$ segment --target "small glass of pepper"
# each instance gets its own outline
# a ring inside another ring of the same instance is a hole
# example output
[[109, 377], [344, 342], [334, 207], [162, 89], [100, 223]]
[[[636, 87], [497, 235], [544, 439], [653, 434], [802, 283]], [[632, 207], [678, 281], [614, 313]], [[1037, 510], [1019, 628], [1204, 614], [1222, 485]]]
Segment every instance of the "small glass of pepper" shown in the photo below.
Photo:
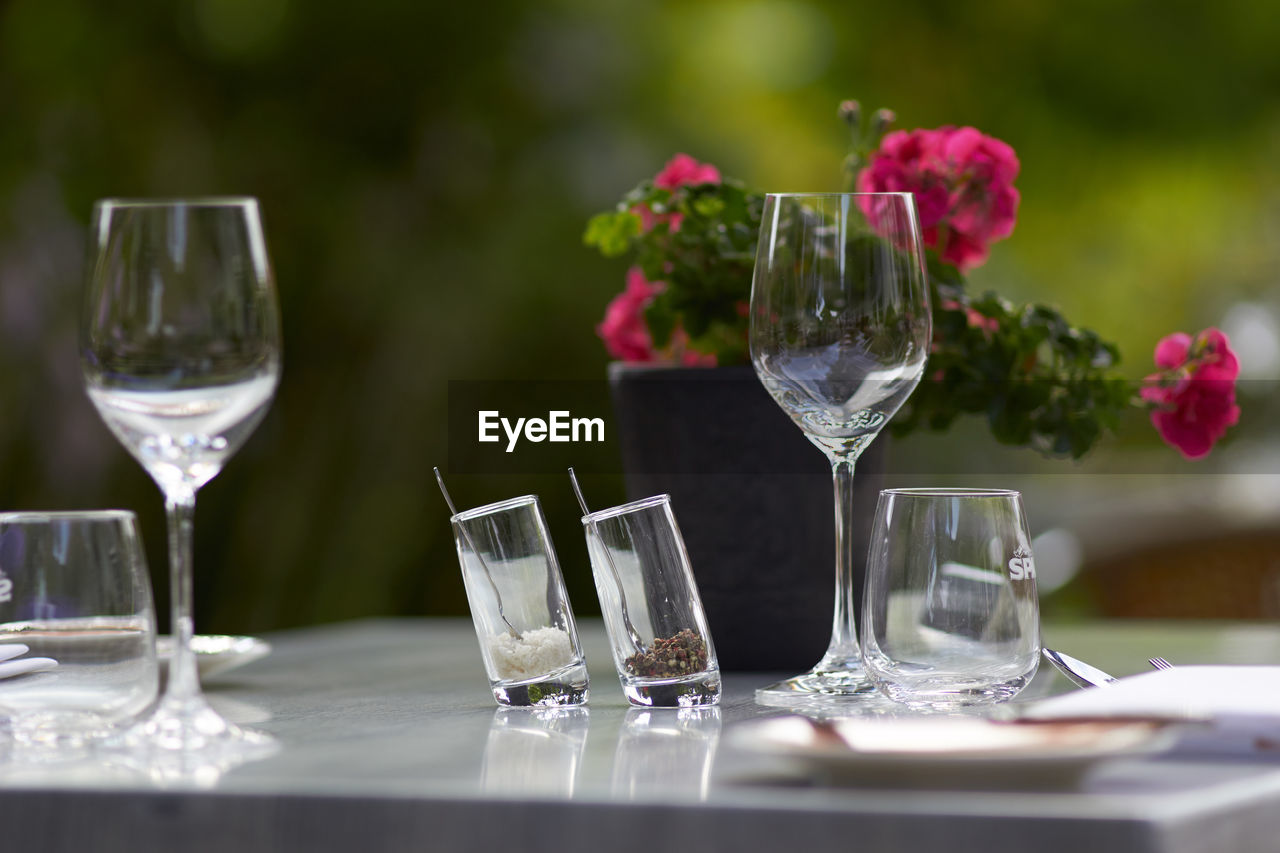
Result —
[[632, 705], [652, 707], [694, 707], [718, 704], [721, 690], [719, 668], [686, 549], [667, 495], [659, 495], [586, 515], [582, 518], [595, 582], [623, 691]]

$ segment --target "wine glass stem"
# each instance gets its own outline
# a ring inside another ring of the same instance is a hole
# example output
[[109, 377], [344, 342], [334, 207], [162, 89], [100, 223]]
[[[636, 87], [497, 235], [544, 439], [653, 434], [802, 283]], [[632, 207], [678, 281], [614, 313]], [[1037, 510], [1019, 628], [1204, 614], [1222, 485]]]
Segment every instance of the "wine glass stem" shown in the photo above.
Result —
[[832, 460], [835, 513], [835, 550], [836, 558], [835, 599], [831, 642], [824, 659], [824, 664], [849, 664], [860, 666], [861, 654], [857, 638], [854, 605], [854, 559], [853, 511], [854, 459], [836, 456]]
[[195, 490], [166, 492], [166, 512], [168, 524], [171, 609], [171, 632], [174, 644], [165, 699], [172, 701], [187, 702], [200, 696], [200, 691], [194, 651], [192, 647], [193, 627], [192, 553], [195, 500]]

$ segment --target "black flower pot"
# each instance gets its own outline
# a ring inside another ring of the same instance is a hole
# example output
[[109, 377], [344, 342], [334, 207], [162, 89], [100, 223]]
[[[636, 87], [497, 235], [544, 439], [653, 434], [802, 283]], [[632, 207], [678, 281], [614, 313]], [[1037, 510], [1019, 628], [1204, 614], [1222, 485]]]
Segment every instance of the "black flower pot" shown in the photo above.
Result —
[[[630, 500], [662, 493], [669, 493], [689, 554], [720, 662], [725, 669], [801, 672], [819, 661], [830, 639], [834, 592], [833, 489], [828, 461], [764, 390], [751, 367], [675, 368], [613, 363], [609, 373]], [[865, 555], [871, 521], [883, 474], [883, 436], [859, 460], [855, 481], [854, 534], [855, 554]], [[863, 564], [855, 563], [854, 594], [860, 602]]]

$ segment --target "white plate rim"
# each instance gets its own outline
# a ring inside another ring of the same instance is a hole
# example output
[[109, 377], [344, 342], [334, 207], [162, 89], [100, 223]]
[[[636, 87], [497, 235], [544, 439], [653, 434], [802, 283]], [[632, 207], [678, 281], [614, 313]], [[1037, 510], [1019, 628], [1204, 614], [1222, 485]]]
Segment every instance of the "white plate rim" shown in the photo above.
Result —
[[[730, 741], [739, 750], [833, 768], [853, 770], [890, 766], [905, 768], [1026, 767], [1069, 767], [1089, 764], [1106, 759], [1160, 752], [1173, 744], [1178, 721], [1154, 718], [1096, 719], [1052, 721], [1060, 726], [1083, 725], [1115, 729], [1130, 728], [1134, 734], [1128, 742], [1119, 744], [1103, 742], [1092, 745], [1076, 745], [1030, 749], [964, 749], [921, 751], [903, 750], [862, 750], [832, 742], [808, 744], [798, 743], [790, 733], [797, 730], [798, 720], [812, 726], [813, 722], [796, 714], [744, 722], [730, 731]], [[928, 725], [930, 718], [903, 717], [887, 719], [878, 718], [833, 722], [837, 725]], [[973, 719], [974, 725], [1044, 725], [1040, 723], [995, 722]]]
[[[261, 638], [243, 635], [211, 635], [197, 634], [192, 640], [196, 653], [197, 668], [201, 677], [224, 672], [240, 667], [265, 656], [271, 652], [271, 644]], [[156, 641], [157, 657], [162, 666], [167, 667], [172, 654], [173, 640], [172, 635], [158, 635]], [[214, 650], [218, 646], [226, 647]]]

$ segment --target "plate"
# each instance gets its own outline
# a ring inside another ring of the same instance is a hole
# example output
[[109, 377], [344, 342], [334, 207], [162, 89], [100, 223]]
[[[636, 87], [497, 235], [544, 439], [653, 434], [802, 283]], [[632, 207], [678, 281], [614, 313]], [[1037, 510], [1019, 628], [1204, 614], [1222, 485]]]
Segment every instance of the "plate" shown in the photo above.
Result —
[[[192, 645], [196, 655], [198, 674], [203, 678], [234, 669], [265, 656], [271, 651], [270, 644], [258, 638], [247, 636], [209, 635], [197, 635], [192, 638]], [[173, 637], [164, 635], [157, 637], [157, 656], [166, 670], [173, 651]]]
[[1075, 785], [1083, 774], [1102, 760], [1153, 753], [1170, 747], [1176, 738], [1173, 722], [1158, 719], [1029, 721], [1001, 722], [970, 718], [905, 717], [851, 718], [817, 721], [797, 715], [747, 722], [730, 731], [730, 740], [738, 749], [778, 757], [799, 764], [815, 778], [829, 783], [881, 787], [920, 787], [1004, 790], [1031, 787], [1061, 788]]

